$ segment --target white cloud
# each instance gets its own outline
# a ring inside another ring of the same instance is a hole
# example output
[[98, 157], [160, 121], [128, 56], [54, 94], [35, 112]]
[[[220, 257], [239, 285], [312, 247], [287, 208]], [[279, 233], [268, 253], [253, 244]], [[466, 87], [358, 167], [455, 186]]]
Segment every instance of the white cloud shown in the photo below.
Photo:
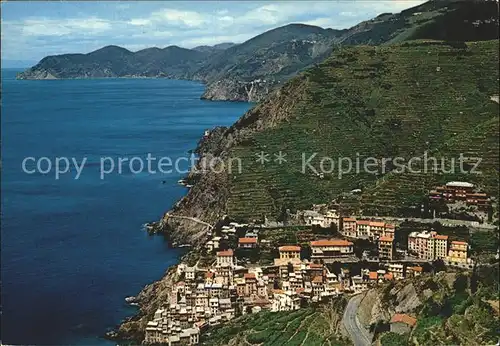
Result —
[[302, 23], [338, 29], [348, 28], [384, 12], [396, 12], [423, 3], [424, 0], [411, 0], [378, 1], [361, 0], [353, 1], [289, 2], [231, 4], [231, 7], [218, 7], [214, 4], [200, 3], [199, 8], [192, 5], [187, 6], [172, 2], [162, 7], [161, 3], [155, 3], [146, 9], [136, 7], [135, 2], [117, 5], [121, 10], [117, 12], [108, 11], [78, 12], [78, 16], [65, 18], [34, 16], [26, 15], [17, 19], [8, 18], [6, 21], [2, 12], [2, 56], [11, 59], [39, 59], [46, 55], [73, 52], [86, 52], [110, 44], [121, 45], [131, 50], [153, 46], [163, 47], [173, 44], [189, 48], [198, 45], [209, 45], [228, 41], [240, 43], [267, 30], [290, 23]]
[[150, 20], [157, 21], [167, 21], [167, 25], [168, 24], [182, 25], [190, 27], [199, 27], [207, 23], [207, 21], [204, 15], [197, 12], [189, 11], [182, 11], [174, 9], [164, 9], [159, 11], [153, 12]]
[[131, 19], [128, 23], [135, 26], [143, 26], [151, 24], [151, 20], [147, 19], [142, 19], [138, 18], [136, 19]]
[[74, 19], [56, 20], [43, 18], [31, 19], [27, 19], [22, 22], [22, 34], [29, 36], [59, 36], [68, 35], [77, 32], [85, 31], [87, 33], [94, 33], [103, 32], [111, 29], [112, 27], [111, 23], [103, 19], [93, 17], [85, 19]]

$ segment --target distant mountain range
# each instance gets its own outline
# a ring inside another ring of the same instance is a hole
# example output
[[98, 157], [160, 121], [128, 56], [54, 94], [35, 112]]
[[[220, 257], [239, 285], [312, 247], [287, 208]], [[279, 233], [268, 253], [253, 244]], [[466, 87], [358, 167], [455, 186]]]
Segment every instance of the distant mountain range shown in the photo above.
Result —
[[99, 78], [112, 77], [160, 77], [178, 79], [200, 80], [208, 84], [203, 98], [217, 100], [260, 101], [279, 85], [306, 68], [323, 61], [337, 47], [348, 45], [375, 45], [396, 43], [401, 41], [421, 38], [430, 39], [476, 41], [497, 38], [498, 23], [490, 19], [497, 10], [496, 1], [447, 1], [432, 1], [396, 14], [385, 13], [345, 30], [326, 29], [303, 24], [291, 24], [268, 31], [241, 44], [225, 43], [213, 46], [200, 46], [190, 49], [171, 46], [164, 48], [150, 48], [135, 52], [116, 46], [108, 46], [87, 54], [66, 54], [46, 57], [33, 67], [18, 75], [19, 79]]
[[191, 49], [202, 52], [211, 53], [212, 53], [224, 50], [236, 45], [235, 43], [229, 42], [224, 42], [226, 43], [222, 43], [211, 46], [206, 45], [198, 46]]

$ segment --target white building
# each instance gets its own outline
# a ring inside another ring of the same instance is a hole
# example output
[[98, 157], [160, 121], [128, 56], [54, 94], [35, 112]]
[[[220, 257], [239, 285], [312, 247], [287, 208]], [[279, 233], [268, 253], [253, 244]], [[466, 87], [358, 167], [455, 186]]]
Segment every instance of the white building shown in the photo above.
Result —
[[280, 311], [289, 311], [296, 310], [300, 308], [300, 299], [297, 294], [290, 291], [275, 290], [273, 297], [271, 311], [275, 312]]

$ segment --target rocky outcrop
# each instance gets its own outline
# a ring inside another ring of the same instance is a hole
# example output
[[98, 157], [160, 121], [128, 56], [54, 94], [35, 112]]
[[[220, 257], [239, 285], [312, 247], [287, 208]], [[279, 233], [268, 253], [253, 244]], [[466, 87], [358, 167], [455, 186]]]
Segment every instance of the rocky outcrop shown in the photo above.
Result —
[[116, 331], [108, 335], [109, 338], [120, 340], [132, 340], [140, 343], [144, 338], [145, 329], [148, 321], [152, 318], [156, 310], [167, 302], [168, 302], [174, 284], [178, 278], [177, 277], [176, 266], [169, 268], [163, 278], [155, 282], [144, 287], [144, 288], [135, 299], [139, 303], [140, 309], [137, 315], [126, 320], [120, 325]]
[[273, 81], [269, 81], [257, 79], [253, 81], [247, 82], [229, 79], [217, 81], [209, 84], [201, 98], [204, 99], [216, 101], [232, 101], [255, 102], [260, 102], [280, 83]]
[[424, 303], [434, 292], [446, 292], [450, 290], [456, 278], [456, 273], [449, 273], [441, 272], [432, 276], [427, 274], [423, 276], [394, 283], [384, 284], [378, 287], [373, 288], [367, 291], [360, 303], [358, 311], [358, 317], [361, 323], [365, 325], [372, 325], [379, 321], [388, 322], [395, 313], [417, 314]]
[[58, 79], [57, 77], [53, 75], [50, 71], [43, 69], [29, 69], [19, 74], [18, 73], [17, 79], [23, 80], [25, 79], [46, 80], [51, 80]]

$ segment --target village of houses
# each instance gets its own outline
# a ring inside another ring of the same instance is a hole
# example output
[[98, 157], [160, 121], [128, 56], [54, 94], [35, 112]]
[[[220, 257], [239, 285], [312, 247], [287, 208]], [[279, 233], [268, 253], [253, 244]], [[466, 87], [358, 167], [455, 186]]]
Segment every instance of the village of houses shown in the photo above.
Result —
[[[177, 265], [178, 281], [173, 285], [169, 301], [156, 311], [153, 319], [147, 323], [145, 342], [173, 345], [184, 344], [198, 344], [200, 332], [209, 326], [215, 326], [241, 315], [258, 312], [264, 309], [272, 311], [289, 311], [298, 309], [312, 302], [319, 302], [344, 294], [357, 294], [384, 282], [418, 276], [424, 271], [424, 264], [440, 259], [447, 265], [469, 269], [474, 265], [469, 255], [469, 243], [458, 240], [450, 241], [449, 237], [430, 230], [409, 233], [406, 251], [396, 249], [395, 235], [398, 231], [398, 225], [378, 220], [340, 216], [338, 210], [315, 208], [315, 210], [301, 211], [303, 222], [310, 227], [328, 228], [334, 226], [338, 231], [336, 239], [325, 235], [307, 243], [309, 258], [304, 258], [304, 244], [271, 244], [260, 236], [262, 229], [232, 222], [210, 233], [210, 239], [205, 245], [205, 251], [215, 260], [206, 267]], [[251, 264], [247, 259], [238, 259], [237, 252], [256, 251], [261, 247], [277, 247], [276, 257], [270, 265]], [[378, 256], [370, 258], [364, 253], [361, 259], [355, 256], [354, 242], [358, 239], [364, 239], [376, 245]], [[390, 322], [396, 325], [405, 324], [409, 329], [416, 323], [415, 319], [406, 315], [396, 314]], [[353, 263], [371, 263], [370, 268], [358, 267], [355, 273], [348, 266]], [[331, 263], [342, 263], [339, 272], [333, 272]], [[226, 244], [234, 244], [232, 248]]]

